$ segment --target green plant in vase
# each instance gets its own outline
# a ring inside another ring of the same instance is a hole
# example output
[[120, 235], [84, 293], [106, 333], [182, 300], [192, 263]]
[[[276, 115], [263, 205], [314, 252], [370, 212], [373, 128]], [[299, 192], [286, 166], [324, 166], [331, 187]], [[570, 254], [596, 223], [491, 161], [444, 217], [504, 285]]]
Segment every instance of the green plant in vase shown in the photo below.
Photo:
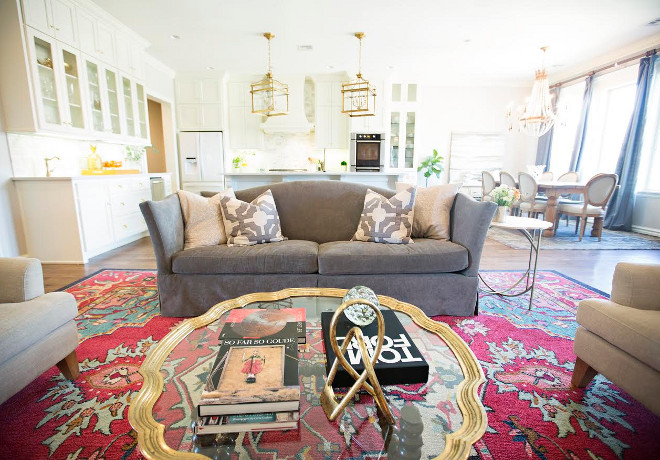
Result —
[[425, 186], [429, 187], [428, 186], [428, 180], [431, 175], [435, 175], [439, 179], [441, 174], [444, 170], [443, 161], [444, 163], [444, 157], [440, 155], [436, 149], [433, 150], [433, 155], [428, 157], [421, 163], [417, 169], [418, 172], [423, 172], [424, 177], [426, 178], [426, 182]]

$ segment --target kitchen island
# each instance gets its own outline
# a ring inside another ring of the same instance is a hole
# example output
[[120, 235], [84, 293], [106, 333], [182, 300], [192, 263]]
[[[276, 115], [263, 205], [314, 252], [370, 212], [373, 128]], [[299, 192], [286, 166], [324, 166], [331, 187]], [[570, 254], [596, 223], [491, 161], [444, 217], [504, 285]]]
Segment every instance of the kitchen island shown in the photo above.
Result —
[[397, 170], [381, 172], [319, 171], [282, 171], [270, 171], [254, 172], [232, 171], [225, 174], [225, 186], [238, 190], [281, 182], [320, 180], [335, 180], [365, 184], [369, 186], [394, 189], [396, 182], [416, 183], [416, 172], [412, 170]]

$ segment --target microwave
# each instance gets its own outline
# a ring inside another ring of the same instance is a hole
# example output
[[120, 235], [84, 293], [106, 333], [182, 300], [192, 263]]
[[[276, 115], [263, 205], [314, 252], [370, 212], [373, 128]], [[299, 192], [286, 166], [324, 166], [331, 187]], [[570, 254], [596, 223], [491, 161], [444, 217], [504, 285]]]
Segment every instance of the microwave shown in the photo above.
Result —
[[378, 172], [384, 170], [385, 150], [385, 141], [386, 137], [385, 133], [350, 133], [350, 159], [351, 171], [367, 171]]

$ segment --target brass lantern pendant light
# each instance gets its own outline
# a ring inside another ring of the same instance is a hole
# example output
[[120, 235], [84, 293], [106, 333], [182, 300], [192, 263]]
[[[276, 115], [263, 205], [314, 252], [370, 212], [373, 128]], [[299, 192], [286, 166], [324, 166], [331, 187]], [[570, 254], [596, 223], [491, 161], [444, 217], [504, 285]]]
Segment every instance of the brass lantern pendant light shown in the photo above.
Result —
[[362, 40], [365, 35], [363, 32], [358, 32], [354, 35], [360, 41], [359, 50], [359, 61], [358, 72], [355, 79], [347, 83], [342, 84], [342, 113], [347, 113], [350, 117], [371, 116], [375, 116], [376, 100], [376, 88], [362, 77], [361, 68], [362, 46]]
[[268, 63], [267, 72], [263, 79], [257, 82], [251, 84], [252, 113], [264, 115], [269, 117], [271, 116], [288, 115], [288, 98], [289, 94], [288, 85], [275, 80], [272, 76], [271, 63], [271, 53], [270, 40], [275, 37], [271, 32], [267, 32], [262, 35], [268, 40]]

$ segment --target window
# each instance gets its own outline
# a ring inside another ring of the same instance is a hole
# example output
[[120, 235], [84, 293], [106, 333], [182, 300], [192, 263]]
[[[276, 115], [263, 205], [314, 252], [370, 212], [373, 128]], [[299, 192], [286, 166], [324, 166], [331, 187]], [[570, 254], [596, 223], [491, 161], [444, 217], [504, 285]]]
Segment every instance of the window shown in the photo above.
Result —
[[649, 104], [647, 108], [647, 123], [645, 127], [642, 148], [642, 156], [638, 176], [637, 187], [637, 191], [644, 191], [660, 193], [660, 59], [656, 59], [656, 63], [654, 71], [654, 79], [652, 83], [649, 98]]
[[581, 113], [583, 96], [585, 85], [584, 80], [573, 85], [561, 88], [557, 102], [558, 112], [558, 118], [553, 131], [552, 148], [551, 153], [549, 170], [554, 172], [555, 178], [569, 171], [570, 162], [575, 140], [575, 136]]
[[617, 162], [620, 155], [623, 143], [631, 118], [634, 106], [638, 65], [634, 65], [595, 78], [586, 135], [584, 142], [580, 171], [581, 177], [585, 180], [598, 173], [611, 173], [615, 172]]

